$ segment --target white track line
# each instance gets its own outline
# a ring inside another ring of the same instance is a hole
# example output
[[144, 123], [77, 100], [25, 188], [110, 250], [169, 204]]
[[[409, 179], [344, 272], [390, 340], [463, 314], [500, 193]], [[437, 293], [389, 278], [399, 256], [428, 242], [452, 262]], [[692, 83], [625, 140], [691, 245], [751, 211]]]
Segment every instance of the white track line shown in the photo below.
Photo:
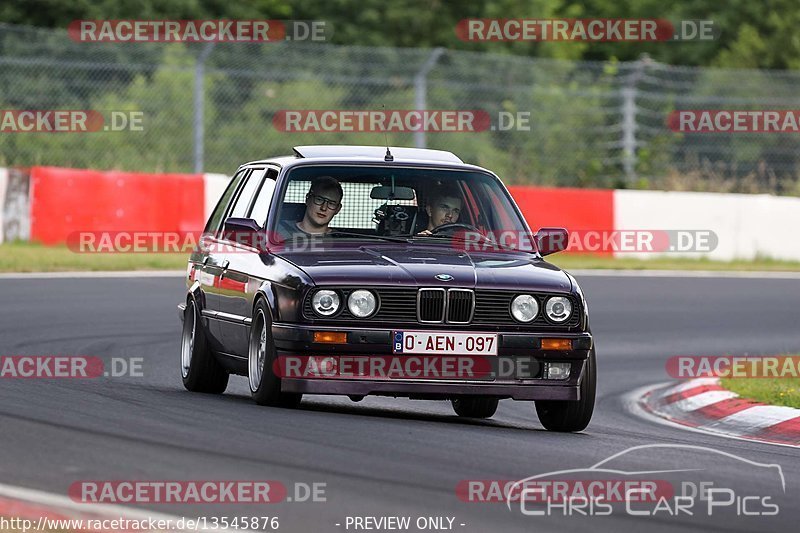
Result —
[[74, 272], [43, 272], [21, 273], [0, 273], [0, 280], [7, 279], [61, 279], [84, 278], [141, 278], [164, 277], [179, 277], [186, 276], [186, 270], [142, 270], [140, 271], [96, 271]]
[[143, 511], [119, 505], [107, 504], [83, 503], [76, 502], [66, 496], [47, 492], [4, 484], [0, 484], [0, 497], [5, 497], [16, 500], [38, 504], [55, 510], [64, 509], [96, 514], [102, 516], [111, 516], [136, 519], [145, 519], [149, 517], [156, 519], [175, 519], [179, 517], [159, 513], [151, 511]]
[[[89, 515], [111, 518], [122, 518], [133, 520], [145, 521], [151, 519], [155, 521], [162, 520], [175, 524], [183, 517], [170, 515], [148, 510], [140, 510], [120, 505], [110, 504], [83, 503], [77, 502], [66, 496], [47, 492], [4, 484], [0, 484], [0, 498], [5, 497], [16, 501], [32, 503], [42, 506], [54, 511], [63, 510], [70, 510]], [[223, 529], [215, 528], [200, 528], [200, 531], [223, 531]], [[242, 529], [237, 531], [245, 533], [250, 530]]]
[[800, 279], [800, 272], [766, 271], [719, 271], [697, 270], [630, 270], [608, 269], [564, 269], [575, 276], [594, 277], [658, 277], [699, 278], [726, 278], [773, 279]]

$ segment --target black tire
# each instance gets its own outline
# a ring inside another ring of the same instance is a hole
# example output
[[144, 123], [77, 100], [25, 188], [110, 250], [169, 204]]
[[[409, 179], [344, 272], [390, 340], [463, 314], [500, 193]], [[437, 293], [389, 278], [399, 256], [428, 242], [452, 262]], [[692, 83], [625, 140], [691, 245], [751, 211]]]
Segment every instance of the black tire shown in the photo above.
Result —
[[462, 396], [451, 399], [452, 406], [456, 414], [461, 417], [470, 418], [491, 418], [496, 412], [499, 402], [498, 398], [477, 396]]
[[281, 392], [281, 385], [280, 378], [275, 374], [273, 366], [276, 357], [276, 353], [271, 332], [271, 314], [264, 301], [259, 299], [254, 309], [248, 349], [248, 380], [253, 400], [258, 404], [262, 405], [293, 408], [299, 405], [303, 394]]
[[185, 308], [181, 345], [181, 373], [184, 386], [188, 391], [204, 393], [221, 394], [226, 390], [229, 379], [229, 374], [216, 359], [209, 348], [199, 312], [193, 299], [189, 299]]
[[591, 420], [595, 404], [596, 382], [596, 363], [595, 350], [593, 347], [586, 362], [586, 371], [580, 386], [580, 401], [545, 401], [541, 400], [535, 402], [538, 417], [543, 426], [548, 430], [562, 432], [576, 432], [585, 429]]

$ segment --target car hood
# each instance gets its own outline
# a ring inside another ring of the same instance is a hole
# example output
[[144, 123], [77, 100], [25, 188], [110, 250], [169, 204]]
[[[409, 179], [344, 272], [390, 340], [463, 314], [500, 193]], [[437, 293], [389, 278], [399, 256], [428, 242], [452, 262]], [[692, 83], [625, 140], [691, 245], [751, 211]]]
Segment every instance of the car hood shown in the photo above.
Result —
[[[306, 272], [315, 285], [354, 285], [381, 286], [390, 285], [415, 286], [437, 286], [502, 289], [522, 289], [541, 291], [570, 292], [571, 282], [568, 276], [558, 268], [527, 253], [487, 252], [477, 253], [454, 250], [443, 246], [395, 245], [379, 245], [326, 249], [324, 253], [296, 252], [285, 252], [280, 255]], [[435, 279], [436, 274], [452, 275], [453, 280], [445, 282]]]

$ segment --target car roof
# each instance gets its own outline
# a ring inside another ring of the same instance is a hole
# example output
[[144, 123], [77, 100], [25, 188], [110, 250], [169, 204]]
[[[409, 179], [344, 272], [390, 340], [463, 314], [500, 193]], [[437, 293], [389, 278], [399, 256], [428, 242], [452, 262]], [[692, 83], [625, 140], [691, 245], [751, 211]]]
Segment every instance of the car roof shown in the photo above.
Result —
[[308, 158], [355, 157], [363, 157], [384, 160], [388, 150], [394, 159], [405, 159], [439, 161], [454, 163], [464, 163], [461, 159], [451, 152], [439, 150], [400, 147], [351, 145], [309, 145], [294, 147], [294, 151], [299, 157]]
[[[386, 162], [386, 146], [336, 145], [306, 145], [293, 147], [295, 155], [279, 157], [249, 162], [242, 166], [261, 163], [271, 163], [284, 166], [299, 160], [349, 160], [355, 162]], [[388, 147], [394, 162], [412, 162], [416, 163], [425, 162], [446, 163], [467, 166], [460, 158], [451, 152], [440, 150], [400, 147]]]

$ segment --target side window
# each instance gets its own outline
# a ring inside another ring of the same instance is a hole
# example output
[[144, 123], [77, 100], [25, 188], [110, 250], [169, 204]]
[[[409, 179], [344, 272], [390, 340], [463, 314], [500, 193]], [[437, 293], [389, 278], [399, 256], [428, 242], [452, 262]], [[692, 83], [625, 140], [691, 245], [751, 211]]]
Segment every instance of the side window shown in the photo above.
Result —
[[253, 219], [263, 228], [265, 227], [273, 195], [276, 185], [276, 180], [279, 172], [276, 169], [270, 168], [267, 171], [266, 178], [263, 183], [255, 201], [250, 217]]
[[223, 217], [229, 206], [230, 201], [242, 180], [248, 171], [245, 169], [236, 174], [229, 184], [220, 198], [203, 232], [207, 234], [213, 233], [216, 234], [222, 222]]
[[259, 186], [266, 171], [265, 169], [255, 169], [247, 179], [228, 217], [233, 217], [242, 218], [247, 216], [254, 195]]

